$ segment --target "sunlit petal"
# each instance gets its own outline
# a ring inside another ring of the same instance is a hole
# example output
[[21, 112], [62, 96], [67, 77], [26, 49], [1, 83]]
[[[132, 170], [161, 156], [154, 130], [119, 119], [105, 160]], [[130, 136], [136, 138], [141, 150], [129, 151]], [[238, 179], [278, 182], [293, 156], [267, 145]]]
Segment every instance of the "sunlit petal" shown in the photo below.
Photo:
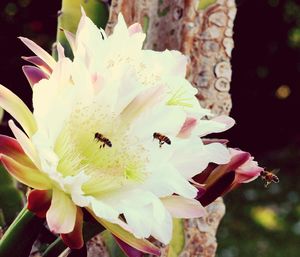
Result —
[[36, 123], [31, 112], [21, 99], [9, 90], [3, 86], [1, 84], [0, 86], [0, 106], [10, 114], [18, 121], [28, 136], [30, 137], [35, 133], [36, 129]]
[[43, 190], [45, 189], [49, 189], [52, 187], [51, 182], [47, 176], [36, 169], [22, 165], [10, 157], [9, 157], [5, 155], [1, 154], [0, 157], [1, 160], [3, 165], [9, 173], [19, 181], [30, 187]]

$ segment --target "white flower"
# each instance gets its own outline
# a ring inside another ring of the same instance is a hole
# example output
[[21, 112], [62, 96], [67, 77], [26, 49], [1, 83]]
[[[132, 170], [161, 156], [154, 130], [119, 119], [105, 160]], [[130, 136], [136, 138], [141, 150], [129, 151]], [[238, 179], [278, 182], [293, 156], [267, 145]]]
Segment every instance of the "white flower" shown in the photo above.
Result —
[[[25, 74], [33, 86], [33, 116], [29, 113], [20, 99], [3, 87], [0, 92], [7, 92], [7, 99], [17, 99], [26, 113], [26, 119], [13, 107], [7, 105], [7, 101], [0, 100], [1, 106], [11, 113], [23, 127], [28, 137], [10, 121], [10, 125], [17, 139], [32, 163], [33, 168], [26, 175], [11, 168], [11, 161], [19, 162], [16, 157], [6, 158], [7, 152], [2, 151], [2, 162], [12, 174], [24, 183], [36, 189], [52, 189], [52, 202], [47, 214], [47, 221], [50, 229], [57, 233], [69, 233], [74, 229], [78, 207], [84, 207], [101, 221], [119, 224], [139, 238], [146, 238], [152, 236], [166, 244], [170, 241], [172, 233], [172, 217], [198, 217], [204, 215], [204, 209], [195, 199], [198, 189], [188, 181], [203, 170], [211, 162], [222, 164], [229, 162], [229, 152], [221, 143], [204, 144], [198, 135], [223, 131], [233, 124], [227, 124], [231, 119], [227, 117], [222, 120], [205, 121], [204, 116], [211, 115], [210, 111], [202, 108], [195, 97], [196, 91], [185, 78], [187, 58], [177, 51], [156, 52], [142, 49], [145, 36], [139, 26], [135, 24], [128, 29], [121, 14], [113, 34], [108, 37], [92, 23], [90, 19], [83, 13], [76, 36], [66, 32], [69, 41], [74, 53], [74, 61], [64, 57], [63, 48], [58, 44], [59, 61], [55, 62], [52, 57], [28, 39], [20, 38], [37, 56], [35, 60], [29, 59], [41, 69], [25, 68]], [[34, 183], [31, 174], [37, 178]], [[41, 79], [34, 80], [39, 75]]]

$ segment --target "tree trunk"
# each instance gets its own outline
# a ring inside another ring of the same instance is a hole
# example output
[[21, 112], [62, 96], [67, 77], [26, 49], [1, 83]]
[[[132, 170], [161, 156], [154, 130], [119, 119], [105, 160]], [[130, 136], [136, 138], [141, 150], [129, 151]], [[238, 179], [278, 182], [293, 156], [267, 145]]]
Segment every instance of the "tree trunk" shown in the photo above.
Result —
[[[229, 114], [232, 104], [229, 92], [231, 77], [231, 69], [230, 60], [233, 47], [233, 25], [236, 12], [235, 0], [113, 0], [110, 10], [110, 15], [106, 30], [110, 35], [117, 20], [118, 13], [122, 12], [128, 25], [138, 21], [142, 25], [147, 37], [143, 48], [161, 51], [167, 49], [179, 50], [190, 57], [188, 67], [187, 78], [198, 90], [197, 96], [202, 106], [210, 109], [217, 114]], [[189, 219], [184, 222], [185, 232], [185, 246], [179, 257], [185, 257], [214, 257], [217, 248], [216, 233], [219, 223], [225, 213], [225, 208], [221, 197], [207, 207], [208, 216], [197, 219]], [[104, 244], [99, 236], [89, 242], [89, 256], [109, 256]], [[162, 256], [168, 256], [168, 247], [162, 247], [163, 252]]]

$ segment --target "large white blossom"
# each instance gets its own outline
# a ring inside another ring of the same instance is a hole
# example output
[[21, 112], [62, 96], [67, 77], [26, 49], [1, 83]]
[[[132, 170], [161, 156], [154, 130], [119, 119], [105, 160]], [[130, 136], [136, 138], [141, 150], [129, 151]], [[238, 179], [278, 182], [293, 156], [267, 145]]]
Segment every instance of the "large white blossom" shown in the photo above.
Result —
[[[223, 164], [229, 162], [229, 153], [225, 146], [219, 143], [204, 144], [199, 136], [222, 131], [229, 127], [232, 120], [226, 117], [209, 121], [204, 117], [212, 116], [209, 110], [202, 108], [195, 96], [197, 91], [185, 78], [187, 58], [177, 51], [156, 52], [151, 50], [142, 50], [145, 35], [138, 24], [127, 27], [121, 14], [112, 35], [107, 37], [103, 30], [99, 30], [83, 12], [76, 35], [66, 32], [67, 37], [73, 50], [74, 60], [65, 57], [63, 48], [58, 44], [58, 52], [59, 58], [57, 62], [48, 54], [28, 39], [20, 38], [38, 57], [43, 78], [33, 85], [33, 115], [22, 105], [24, 115], [2, 100], [1, 105], [9, 111], [23, 127], [27, 136], [10, 120], [10, 126], [20, 144], [32, 163], [31, 172], [21, 176], [11, 165], [13, 159], [2, 154], [2, 161], [15, 177], [31, 187], [52, 190], [51, 206], [47, 212], [47, 222], [52, 231], [65, 234], [73, 230], [76, 218], [77, 207], [83, 207], [90, 211], [94, 216], [109, 222], [118, 224], [139, 238], [146, 238], [152, 236], [166, 244], [170, 241], [172, 233], [172, 217], [200, 217], [206, 212], [195, 198], [198, 190], [191, 182], [191, 178], [201, 172], [210, 163]], [[16, 96], [2, 87], [0, 92], [6, 92], [9, 99]], [[154, 138], [154, 132], [163, 135], [161, 148], [159, 138]], [[95, 140], [95, 133], [101, 134], [102, 140]], [[30, 81], [33, 75], [27, 70], [26, 74]], [[163, 140], [170, 140], [169, 144]]]

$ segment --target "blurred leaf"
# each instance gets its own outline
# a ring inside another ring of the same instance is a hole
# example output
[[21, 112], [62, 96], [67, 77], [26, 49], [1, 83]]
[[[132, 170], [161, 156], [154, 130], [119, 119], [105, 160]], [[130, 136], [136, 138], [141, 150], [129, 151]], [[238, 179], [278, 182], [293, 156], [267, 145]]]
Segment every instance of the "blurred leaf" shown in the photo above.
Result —
[[289, 45], [295, 48], [300, 48], [300, 29], [299, 27], [295, 27], [291, 29], [290, 30], [288, 35]]
[[172, 239], [169, 245], [167, 257], [175, 257], [179, 256], [183, 249], [185, 245], [185, 237], [183, 220], [181, 219], [173, 219], [173, 232]]
[[107, 230], [105, 230], [101, 235], [109, 252], [109, 255], [115, 257], [126, 257], [126, 256], [120, 248], [113, 237], [111, 233]]
[[2, 166], [0, 166], [0, 209], [3, 215], [5, 222], [5, 224], [0, 224], [1, 226], [10, 224], [21, 210], [24, 204], [24, 196], [22, 192], [18, 189], [17, 189], [15, 180], [14, 180]]
[[252, 218], [260, 225], [269, 230], [279, 230], [283, 227], [281, 225], [277, 214], [272, 208], [264, 207], [257, 206], [257, 207], [252, 208], [251, 213]]

